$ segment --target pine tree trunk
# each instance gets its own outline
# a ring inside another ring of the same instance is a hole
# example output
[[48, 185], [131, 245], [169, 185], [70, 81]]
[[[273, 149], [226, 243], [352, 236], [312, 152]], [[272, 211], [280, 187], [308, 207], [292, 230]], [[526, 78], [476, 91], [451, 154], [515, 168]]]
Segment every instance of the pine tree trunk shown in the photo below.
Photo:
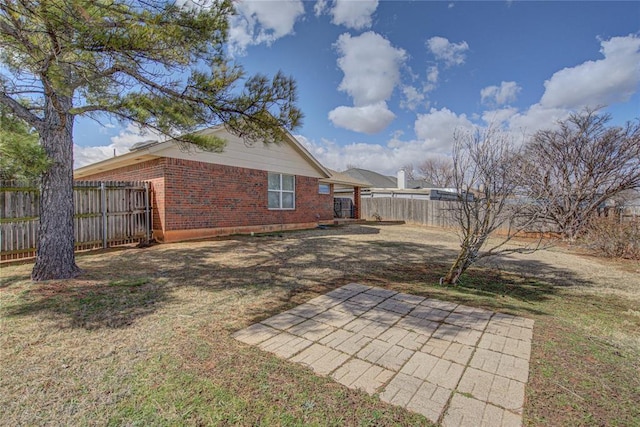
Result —
[[40, 133], [40, 141], [52, 163], [51, 167], [43, 174], [40, 192], [40, 217], [36, 259], [32, 272], [32, 279], [36, 281], [55, 279], [65, 279], [75, 277], [80, 271], [75, 262], [74, 245], [74, 235], [73, 170], [73, 143], [72, 134], [74, 117], [66, 112], [71, 108], [71, 98], [57, 96], [55, 104], [52, 100], [45, 104], [45, 114], [47, 125]]

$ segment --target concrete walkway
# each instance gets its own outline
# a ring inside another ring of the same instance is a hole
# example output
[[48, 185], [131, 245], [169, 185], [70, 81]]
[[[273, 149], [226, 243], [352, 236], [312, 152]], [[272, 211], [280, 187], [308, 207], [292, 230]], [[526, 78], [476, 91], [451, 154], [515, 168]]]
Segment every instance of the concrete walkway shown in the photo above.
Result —
[[526, 319], [462, 305], [352, 283], [311, 300], [306, 303], [237, 332], [234, 337], [242, 342], [259, 347], [291, 361], [307, 365], [320, 375], [328, 375], [347, 387], [361, 389], [371, 394], [378, 393], [383, 401], [404, 407], [444, 426], [520, 426], [529, 366], [533, 321]]

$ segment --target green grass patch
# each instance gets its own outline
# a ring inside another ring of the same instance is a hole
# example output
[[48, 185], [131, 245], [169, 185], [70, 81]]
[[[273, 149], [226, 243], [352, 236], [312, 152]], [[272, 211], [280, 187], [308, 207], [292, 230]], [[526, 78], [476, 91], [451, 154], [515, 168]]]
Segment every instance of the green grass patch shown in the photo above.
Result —
[[156, 426], [229, 425], [237, 424], [241, 418], [241, 414], [246, 411], [247, 403], [223, 388], [215, 385], [211, 379], [199, 377], [180, 368], [179, 362], [171, 357], [164, 356], [138, 366], [132, 381], [132, 391], [130, 396], [118, 404], [108, 420], [108, 425], [115, 426], [125, 425], [144, 426], [152, 425]]
[[225, 355], [214, 358], [218, 363], [215, 375], [207, 370], [206, 365], [189, 365], [192, 356], [188, 350], [183, 353], [184, 358], [169, 356], [159, 357], [139, 365], [131, 381], [133, 385], [130, 396], [118, 403], [108, 421], [108, 425], [170, 426], [214, 425], [305, 426], [309, 425], [328, 426], [358, 425], [367, 426], [390, 425], [429, 425], [422, 417], [382, 403], [373, 397], [337, 386], [330, 379], [317, 377], [303, 368], [238, 345], [238, 352], [234, 357], [244, 362], [246, 357], [255, 359], [252, 365], [242, 365]]
[[132, 287], [134, 287], [144, 285], [152, 281], [148, 278], [143, 278], [145, 277], [141, 278], [123, 279], [109, 282], [109, 286]]

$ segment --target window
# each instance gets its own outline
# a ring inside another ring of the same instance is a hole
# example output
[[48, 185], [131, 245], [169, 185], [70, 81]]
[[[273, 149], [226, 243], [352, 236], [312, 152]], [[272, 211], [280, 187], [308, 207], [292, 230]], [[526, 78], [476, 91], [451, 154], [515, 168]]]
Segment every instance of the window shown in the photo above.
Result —
[[274, 173], [268, 173], [268, 209], [295, 209], [295, 178], [293, 175], [289, 175]]
[[331, 189], [329, 184], [319, 184], [319, 194], [330, 194], [331, 190], [330, 192]]

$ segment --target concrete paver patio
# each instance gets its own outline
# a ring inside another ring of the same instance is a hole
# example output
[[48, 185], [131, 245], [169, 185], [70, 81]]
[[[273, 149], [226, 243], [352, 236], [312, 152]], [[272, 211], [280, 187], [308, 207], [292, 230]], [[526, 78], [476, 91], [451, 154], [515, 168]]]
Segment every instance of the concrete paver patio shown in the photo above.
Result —
[[446, 426], [521, 426], [525, 387], [528, 377], [533, 320], [353, 283], [344, 286], [235, 333], [234, 338], [294, 362], [306, 365], [321, 375], [328, 375], [347, 387], [361, 389], [371, 394], [379, 393], [381, 400], [422, 414], [433, 422]]

